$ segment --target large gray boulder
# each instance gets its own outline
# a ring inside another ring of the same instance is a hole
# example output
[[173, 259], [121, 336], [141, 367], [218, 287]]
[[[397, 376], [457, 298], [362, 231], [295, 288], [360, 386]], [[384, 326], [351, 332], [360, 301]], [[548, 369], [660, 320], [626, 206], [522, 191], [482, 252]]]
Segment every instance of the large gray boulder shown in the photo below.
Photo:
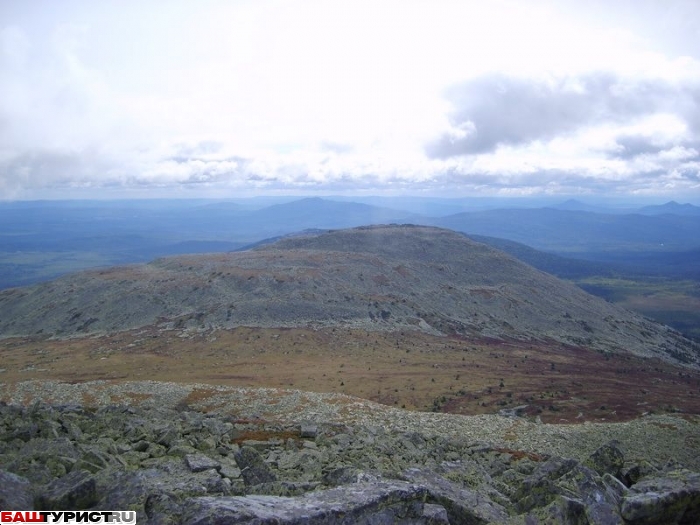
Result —
[[492, 523], [504, 523], [508, 518], [508, 513], [504, 507], [491, 499], [485, 491], [478, 491], [455, 484], [432, 471], [426, 469], [412, 468], [404, 471], [404, 478], [413, 484], [423, 487], [428, 493], [428, 501], [445, 507], [451, 525], [474, 525]]
[[433, 523], [447, 523], [439, 516], [443, 516], [435, 506], [426, 510], [424, 504], [428, 492], [423, 487], [398, 481], [372, 483], [358, 483], [321, 491], [313, 492], [294, 498], [271, 496], [255, 496], [216, 498], [208, 497], [194, 498], [188, 501], [182, 522], [190, 525], [239, 524], [261, 525], [265, 524], [288, 525], [304, 524], [311, 525], [415, 525]]
[[615, 477], [620, 478], [622, 469], [624, 465], [624, 454], [620, 448], [618, 441], [614, 440], [600, 447], [583, 462], [586, 466], [593, 469], [601, 476], [607, 473]]
[[700, 474], [684, 470], [673, 470], [660, 477], [646, 478], [630, 488], [630, 492], [621, 499], [621, 514], [628, 523], [636, 525], [660, 525], [689, 524], [700, 523]]
[[34, 510], [33, 496], [30, 483], [27, 479], [7, 471], [0, 470], [0, 510]]
[[234, 458], [240, 469], [245, 484], [251, 486], [266, 483], [277, 482], [277, 478], [268, 465], [264, 461], [261, 455], [253, 448], [248, 446], [244, 446], [234, 454]]
[[88, 472], [79, 470], [74, 470], [65, 476], [57, 479], [50, 483], [42, 493], [37, 498], [37, 509], [46, 511], [73, 510], [82, 510], [89, 509], [99, 501], [96, 480], [93, 475]]

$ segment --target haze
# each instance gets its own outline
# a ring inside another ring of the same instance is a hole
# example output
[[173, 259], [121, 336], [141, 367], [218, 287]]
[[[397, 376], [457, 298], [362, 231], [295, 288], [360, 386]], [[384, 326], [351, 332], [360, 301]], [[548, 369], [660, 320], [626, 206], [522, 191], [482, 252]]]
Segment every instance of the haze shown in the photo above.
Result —
[[440, 196], [618, 195], [699, 201], [700, 72], [700, 5], [694, 2], [457, 1], [453, 2], [173, 1], [30, 1], [0, 3], [0, 199], [37, 199], [153, 197], [232, 197], [280, 194], [413, 194]]

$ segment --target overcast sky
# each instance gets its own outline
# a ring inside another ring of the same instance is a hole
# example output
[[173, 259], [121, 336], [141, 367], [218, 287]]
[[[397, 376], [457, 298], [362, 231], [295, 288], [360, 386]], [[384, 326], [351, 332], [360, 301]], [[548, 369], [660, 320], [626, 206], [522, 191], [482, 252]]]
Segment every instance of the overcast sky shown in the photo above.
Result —
[[489, 0], [429, 1], [117, 0], [0, 0], [0, 199], [149, 196], [240, 196], [266, 194], [402, 194], [447, 196], [476, 195], [631, 195], [700, 202], [700, 4], [697, 0], [563, 1]]

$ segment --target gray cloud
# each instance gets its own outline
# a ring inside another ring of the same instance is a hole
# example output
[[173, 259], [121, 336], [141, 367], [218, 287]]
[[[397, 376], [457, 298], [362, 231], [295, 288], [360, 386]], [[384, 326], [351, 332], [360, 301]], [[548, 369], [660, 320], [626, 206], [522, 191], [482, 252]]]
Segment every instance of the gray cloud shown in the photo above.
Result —
[[616, 138], [616, 144], [620, 148], [611, 155], [617, 158], [626, 159], [634, 158], [639, 155], [648, 154], [657, 154], [665, 149], [656, 143], [648, 137], [636, 135], [623, 135]]
[[[660, 111], [678, 113], [696, 132], [700, 132], [700, 91], [696, 86], [675, 87], [666, 82], [648, 80], [628, 81], [607, 72], [554, 81], [515, 78], [503, 75], [489, 75], [451, 88], [446, 95], [453, 107], [450, 119], [455, 132], [445, 134], [425, 146], [426, 154], [431, 158], [444, 159], [456, 156], [492, 152], [500, 145], [517, 145], [539, 140], [548, 140], [588, 125], [603, 123], [622, 123]], [[629, 138], [621, 146], [634, 149], [642, 146], [641, 142], [635, 145]]]

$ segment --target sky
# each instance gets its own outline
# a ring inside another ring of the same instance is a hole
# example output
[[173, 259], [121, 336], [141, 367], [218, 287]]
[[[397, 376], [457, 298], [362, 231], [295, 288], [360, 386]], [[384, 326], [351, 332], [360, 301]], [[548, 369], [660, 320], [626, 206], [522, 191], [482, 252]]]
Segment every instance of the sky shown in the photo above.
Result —
[[258, 195], [377, 195], [472, 196], [623, 196], [700, 203], [700, 2], [693, 0], [559, 0], [429, 0], [296, 0], [0, 0], [0, 200], [132, 197], [238, 197]]

